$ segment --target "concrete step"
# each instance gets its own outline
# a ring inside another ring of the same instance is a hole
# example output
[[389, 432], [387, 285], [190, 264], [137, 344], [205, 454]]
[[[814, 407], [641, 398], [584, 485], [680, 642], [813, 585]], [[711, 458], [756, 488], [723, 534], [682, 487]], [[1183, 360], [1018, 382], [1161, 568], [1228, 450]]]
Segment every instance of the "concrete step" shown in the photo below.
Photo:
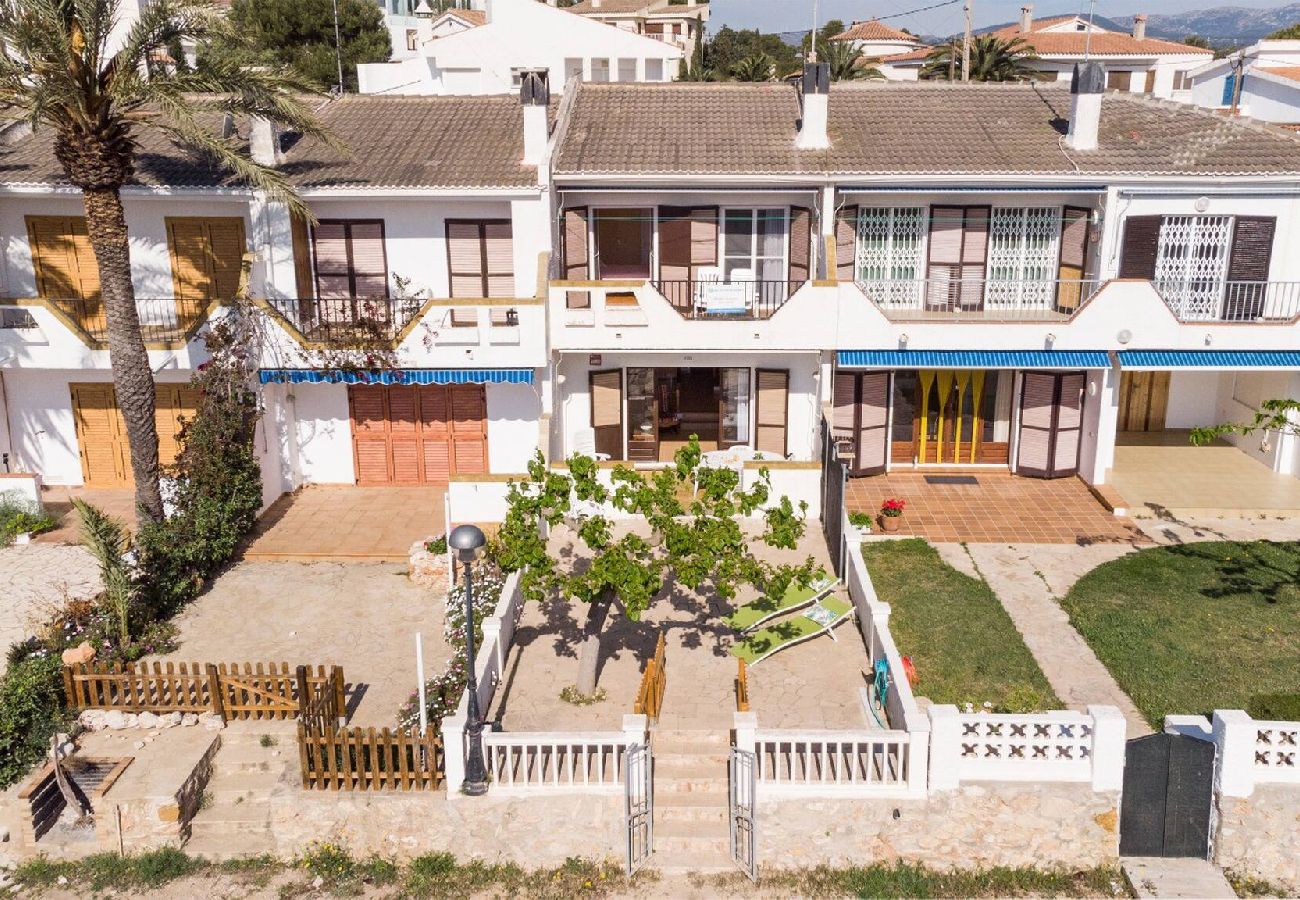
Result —
[[234, 825], [253, 825], [269, 823], [270, 811], [266, 805], [249, 803], [219, 802], [199, 811], [192, 821], [191, 825], [204, 827], [229, 824]]
[[269, 830], [265, 834], [248, 832], [227, 834], [193, 835], [184, 847], [186, 853], [193, 856], [198, 856], [214, 861], [223, 861], [275, 853], [277, 843]]
[[665, 791], [657, 789], [655, 795], [655, 805], [656, 811], [675, 808], [697, 808], [720, 809], [728, 809], [728, 798], [725, 792], [697, 791]]
[[208, 783], [207, 790], [213, 794], [224, 793], [246, 794], [251, 793], [269, 793], [285, 781], [285, 770], [273, 771], [257, 771], [231, 772], [218, 769]]
[[1140, 898], [1198, 898], [1205, 900], [1234, 897], [1235, 893], [1219, 868], [1206, 860], [1195, 859], [1127, 857], [1121, 860], [1122, 870], [1136, 896]]
[[655, 778], [687, 778], [706, 779], [720, 777], [724, 779], [728, 778], [728, 765], [725, 757], [720, 759], [712, 756], [682, 755], [655, 755]]
[[707, 805], [696, 803], [680, 805], [666, 805], [657, 803], [655, 810], [656, 821], [664, 823], [675, 822], [701, 822], [720, 823], [725, 829], [728, 815], [728, 808], [725, 804], [717, 805]]
[[292, 743], [288, 747], [280, 746], [265, 748], [255, 745], [231, 747], [224, 743], [214, 760], [216, 767], [232, 769], [237, 768], [259, 768], [284, 764], [291, 754], [297, 759], [297, 749]]
[[687, 839], [701, 842], [709, 847], [720, 841], [729, 842], [729, 830], [724, 817], [719, 821], [666, 820], [662, 817], [656, 817], [654, 836], [657, 844], [660, 839]]
[[716, 740], [713, 732], [683, 732], [661, 738], [657, 733], [652, 739], [651, 745], [654, 757], [682, 755], [716, 757], [727, 758], [730, 751], [730, 738], [722, 733]]
[[694, 856], [715, 856], [720, 863], [729, 859], [729, 836], [725, 831], [721, 837], [681, 836], [670, 834], [662, 834], [660, 828], [655, 828], [654, 843], [655, 854], [666, 860], [670, 857], [675, 858], [685, 855]]
[[656, 852], [647, 863], [647, 868], [651, 868], [664, 875], [673, 876], [700, 874], [722, 874], [739, 870], [730, 859], [729, 853], [718, 854], [713, 852], [668, 854]]
[[654, 788], [656, 800], [662, 797], [667, 798], [673, 795], [691, 794], [696, 795], [710, 795], [721, 798], [721, 802], [725, 803], [728, 790], [728, 782], [725, 778], [656, 778], [654, 782]]

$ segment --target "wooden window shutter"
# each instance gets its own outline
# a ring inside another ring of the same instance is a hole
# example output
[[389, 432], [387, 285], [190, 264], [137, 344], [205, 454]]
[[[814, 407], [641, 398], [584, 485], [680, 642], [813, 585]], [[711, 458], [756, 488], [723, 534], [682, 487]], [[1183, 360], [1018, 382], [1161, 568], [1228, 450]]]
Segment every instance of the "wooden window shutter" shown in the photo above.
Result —
[[700, 207], [690, 210], [690, 237], [691, 247], [690, 252], [691, 278], [697, 277], [699, 267], [718, 265], [718, 239], [720, 210], [716, 207]]
[[888, 415], [890, 378], [888, 372], [871, 372], [859, 374], [858, 404], [855, 443], [855, 475], [879, 474], [885, 472], [888, 455]]
[[1065, 206], [1062, 212], [1062, 219], [1058, 276], [1057, 306], [1060, 311], [1070, 312], [1078, 308], [1083, 298], [1083, 281], [1087, 270], [1087, 255], [1090, 233], [1090, 211], [1084, 208]]
[[243, 219], [234, 217], [212, 218], [207, 223], [209, 237], [213, 279], [213, 295], [207, 299], [227, 301], [235, 296], [239, 289], [244, 257], [247, 247]]
[[692, 250], [692, 232], [691, 209], [682, 207], [661, 206], [658, 211], [659, 265], [659, 280], [663, 282], [684, 281], [691, 278]]
[[512, 223], [508, 220], [494, 220], [482, 222], [485, 281], [483, 297], [506, 298], [515, 296], [515, 287], [512, 230]]
[[790, 215], [789, 276], [791, 293], [809, 279], [811, 274], [811, 261], [812, 219], [811, 210], [805, 207], [791, 207]]
[[89, 242], [85, 219], [81, 217], [47, 216], [27, 216], [26, 220], [30, 247], [35, 271], [37, 292], [40, 296], [88, 300], [99, 298], [100, 291], [97, 263]]
[[848, 371], [836, 371], [833, 388], [831, 424], [835, 437], [850, 437], [856, 425], [857, 382], [857, 373]]
[[349, 261], [347, 223], [336, 221], [321, 221], [312, 229], [316, 270], [317, 293], [320, 298], [346, 298], [354, 296]]
[[1125, 278], [1151, 280], [1155, 279], [1155, 273], [1162, 217], [1157, 215], [1131, 216], [1126, 218], [1121, 248], [1121, 258], [1119, 268], [1119, 278]]
[[381, 221], [349, 222], [351, 262], [355, 296], [359, 298], [386, 298], [388, 294], [388, 275], [384, 242], [384, 227]]
[[564, 210], [563, 272], [565, 280], [588, 280], [590, 276], [588, 234], [588, 207], [572, 207]]
[[589, 376], [589, 385], [591, 397], [591, 425], [595, 434], [595, 450], [599, 453], [607, 454], [613, 459], [623, 459], [623, 406], [622, 373], [620, 369], [592, 371]]
[[1272, 249], [1276, 224], [1275, 217], [1237, 216], [1235, 224], [1227, 277], [1229, 281], [1256, 281], [1265, 282], [1269, 279]]
[[450, 296], [455, 297], [486, 297], [484, 284], [483, 255], [480, 241], [481, 231], [479, 223], [466, 221], [448, 221], [446, 225], [450, 282]]
[[1026, 372], [1022, 376], [1022, 388], [1017, 462], [1017, 474], [1042, 478], [1049, 478], [1052, 450], [1052, 433], [1057, 381], [1056, 376], [1050, 373]]
[[783, 459], [788, 452], [787, 437], [789, 370], [757, 369], [756, 438], [755, 448], [760, 452], [773, 454]]
[[843, 282], [853, 282], [856, 277], [856, 234], [859, 209], [857, 205], [849, 205], [840, 209], [835, 224], [836, 279]]
[[1052, 454], [1051, 477], [1064, 477], [1077, 473], [1083, 421], [1083, 407], [1086, 376], [1084, 372], [1067, 372], [1057, 376], [1056, 418], [1054, 424]]
[[311, 299], [314, 295], [314, 283], [312, 275], [310, 237], [307, 219], [300, 213], [292, 213], [291, 218], [291, 234], [295, 276], [295, 282], [298, 299]]
[[168, 217], [166, 223], [175, 297], [181, 300], [204, 300], [210, 297], [213, 286], [208, 239], [203, 220], [197, 219]]
[[944, 266], [947, 273], [962, 263], [963, 234], [965, 223], [965, 210], [960, 207], [948, 207], [934, 206], [931, 210], [929, 237], [928, 260], [932, 268], [939, 266]]

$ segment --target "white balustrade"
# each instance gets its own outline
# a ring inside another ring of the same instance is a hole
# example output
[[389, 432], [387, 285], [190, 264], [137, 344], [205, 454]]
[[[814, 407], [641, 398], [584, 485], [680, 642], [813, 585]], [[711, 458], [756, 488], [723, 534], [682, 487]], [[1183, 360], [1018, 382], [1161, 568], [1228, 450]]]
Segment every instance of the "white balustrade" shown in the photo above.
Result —
[[[914, 787], [910, 760], [911, 736], [903, 731], [855, 731], [756, 729], [753, 733], [757, 778], [763, 795], [818, 796], [878, 796], [903, 797], [911, 795]], [[919, 783], [924, 792], [924, 776]]]
[[589, 732], [485, 732], [483, 736], [484, 755], [494, 792], [616, 792], [624, 790], [624, 754], [628, 746], [645, 741], [646, 717], [639, 715], [625, 715], [623, 731]]

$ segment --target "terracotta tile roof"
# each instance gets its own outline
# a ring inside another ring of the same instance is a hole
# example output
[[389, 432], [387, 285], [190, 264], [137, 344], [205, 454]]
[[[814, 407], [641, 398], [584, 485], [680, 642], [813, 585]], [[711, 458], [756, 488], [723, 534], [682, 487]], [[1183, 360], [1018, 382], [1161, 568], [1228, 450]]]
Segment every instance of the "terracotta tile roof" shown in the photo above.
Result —
[[1103, 56], [1132, 56], [1143, 57], [1167, 55], [1196, 54], [1213, 57], [1213, 50], [1194, 47], [1178, 42], [1149, 38], [1138, 40], [1128, 33], [1093, 30], [1090, 42], [1086, 32], [1050, 32], [1042, 29], [1076, 18], [1073, 14], [1037, 20], [1031, 23], [1031, 30], [1023, 33], [1018, 22], [984, 33], [1007, 39], [1020, 37], [1040, 55], [1083, 55], [1086, 42], [1090, 55]]
[[475, 27], [485, 25], [487, 21], [486, 11], [482, 10], [453, 8], [448, 10], [445, 14], [459, 19]]
[[1300, 81], [1300, 66], [1281, 66], [1277, 67], [1258, 67], [1258, 71], [1267, 72], [1274, 75], [1291, 80]]
[[[522, 110], [514, 96], [449, 96], [393, 97], [350, 95], [321, 107], [317, 115], [353, 153], [345, 157], [312, 137], [288, 143], [282, 168], [296, 186], [304, 188], [407, 187], [512, 187], [536, 184], [536, 169], [523, 165]], [[235, 180], [202, 157], [192, 155], [155, 131], [141, 131], [135, 183], [152, 186], [201, 187], [235, 186]], [[68, 183], [53, 154], [51, 130], [45, 129], [0, 149], [0, 183], [64, 184]], [[235, 137], [246, 148], [246, 137], [241, 133]], [[220, 123], [214, 118], [210, 125], [216, 130]]]
[[917, 38], [913, 35], [891, 27], [877, 20], [870, 20], [863, 22], [855, 22], [847, 29], [831, 38], [833, 40], [855, 40], [864, 41], [873, 40], [918, 42]]
[[655, 4], [651, 0], [600, 0], [598, 7], [590, 0], [583, 0], [566, 9], [577, 14], [617, 14], [634, 13]]
[[926, 60], [934, 48], [929, 46], [924, 46], [908, 52], [886, 56], [881, 58], [880, 62], [897, 63], [912, 61], [918, 61], [922, 62]]
[[581, 84], [574, 98], [570, 121], [554, 162], [557, 179], [567, 175], [662, 176], [991, 174], [1112, 175], [1139, 174], [1205, 175], [1300, 174], [1300, 140], [1273, 128], [1220, 117], [1196, 108], [1123, 93], [1108, 93], [1103, 102], [1098, 151], [1066, 154], [1060, 145], [1071, 103], [1065, 86], [877, 82], [832, 85], [829, 111], [830, 151], [799, 151], [794, 146], [799, 103], [795, 88], [778, 84]]

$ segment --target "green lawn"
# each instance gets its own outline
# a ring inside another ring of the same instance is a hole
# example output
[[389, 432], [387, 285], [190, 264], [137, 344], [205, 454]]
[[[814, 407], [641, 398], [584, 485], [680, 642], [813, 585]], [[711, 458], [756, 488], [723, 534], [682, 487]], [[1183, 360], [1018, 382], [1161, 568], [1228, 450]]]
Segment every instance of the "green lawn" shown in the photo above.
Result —
[[1300, 543], [1260, 542], [1208, 542], [1143, 550], [1098, 567], [1079, 581], [1062, 602], [1071, 620], [1154, 728], [1160, 727], [1166, 714], [1207, 714], [1215, 709], [1247, 709], [1254, 695], [1300, 692]]
[[862, 544], [863, 555], [879, 597], [893, 607], [889, 627], [901, 653], [912, 658], [920, 679], [915, 691], [937, 703], [974, 704], [977, 708], [987, 701], [1000, 711], [1025, 711], [1059, 708], [1061, 704], [995, 595], [983, 581], [972, 578], [948, 566], [928, 543], [916, 539]]

